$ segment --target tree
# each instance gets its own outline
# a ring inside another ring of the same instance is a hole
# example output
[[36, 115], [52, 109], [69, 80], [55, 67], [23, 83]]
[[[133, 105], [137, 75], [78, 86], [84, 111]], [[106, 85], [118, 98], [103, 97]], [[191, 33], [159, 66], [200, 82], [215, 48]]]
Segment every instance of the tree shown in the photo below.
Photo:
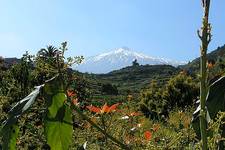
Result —
[[76, 92], [76, 96], [81, 104], [85, 105], [89, 102], [88, 99], [90, 98], [90, 94], [91, 94], [88, 88], [88, 83], [86, 79], [85, 80], [84, 76], [74, 73], [73, 73], [70, 81], [69, 82], [68, 88], [74, 90]]
[[63, 46], [60, 48], [59, 49], [51, 45], [50, 45], [45, 48], [40, 49], [37, 54], [37, 56], [35, 60], [36, 70], [36, 78], [38, 81], [38, 83], [41, 83], [46, 80], [52, 77], [64, 69], [64, 51], [68, 49], [66, 48], [67, 44], [66, 41], [61, 44]]
[[45, 60], [50, 59], [58, 57], [56, 56], [60, 54], [60, 51], [55, 47], [51, 45], [50, 45], [45, 48], [43, 48], [39, 51], [37, 55], [41, 58], [43, 58]]
[[15, 81], [14, 80], [14, 84], [16, 84], [16, 88], [17, 86], [21, 94], [14, 98], [20, 99], [29, 93], [31, 88], [35, 85], [32, 84], [32, 80], [33, 62], [33, 56], [26, 52], [21, 58], [19, 63], [13, 65], [9, 70], [12, 77]]
[[139, 66], [139, 62], [138, 64], [137, 59], [136, 59], [132, 62], [132, 66]]
[[109, 95], [118, 95], [118, 90], [116, 86], [109, 83], [105, 83], [107, 84], [103, 84], [102, 87], [102, 93]]

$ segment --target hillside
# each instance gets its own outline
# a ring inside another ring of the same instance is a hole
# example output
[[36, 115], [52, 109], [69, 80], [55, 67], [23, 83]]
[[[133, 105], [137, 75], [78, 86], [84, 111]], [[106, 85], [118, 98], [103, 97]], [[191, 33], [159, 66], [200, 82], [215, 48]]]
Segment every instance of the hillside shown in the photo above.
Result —
[[119, 94], [125, 95], [128, 92], [130, 92], [138, 94], [140, 90], [145, 88], [149, 86], [152, 79], [157, 79], [157, 81], [163, 83], [169, 79], [172, 76], [176, 74], [180, 71], [180, 69], [169, 65], [141, 65], [137, 66], [131, 66], [123, 68], [119, 70], [116, 70], [106, 74], [84, 74], [88, 82], [89, 87], [94, 94], [101, 94], [102, 85], [105, 84], [109, 83], [117, 87]]
[[[177, 67], [176, 67], [169, 65], [148, 65], [130, 66], [120, 69], [104, 74], [91, 74], [85, 73], [84, 75], [87, 79], [89, 84], [88, 84], [93, 94], [99, 95], [104, 94], [100, 91], [102, 90], [102, 85], [105, 84], [109, 83], [117, 87], [118, 91], [119, 91], [119, 95], [123, 95], [127, 93], [128, 92], [136, 93], [137, 94], [143, 89], [147, 88], [149, 85], [152, 79], [157, 79], [158, 82], [165, 83], [171, 77], [175, 75], [182, 70], [186, 70], [191, 73], [195, 73], [199, 71], [199, 68], [200, 58], [197, 58], [185, 65], [181, 65]], [[221, 46], [223, 47], [219, 47], [215, 50], [207, 54], [208, 60], [217, 62], [218, 58], [225, 58], [225, 45]]]
[[[216, 62], [219, 58], [225, 58], [225, 45], [221, 46], [223, 47], [219, 47], [215, 50], [207, 54], [207, 56], [208, 60]], [[197, 58], [187, 64], [185, 65], [178, 66], [182, 69], [188, 70], [190, 72], [195, 73], [199, 71], [200, 58]]]

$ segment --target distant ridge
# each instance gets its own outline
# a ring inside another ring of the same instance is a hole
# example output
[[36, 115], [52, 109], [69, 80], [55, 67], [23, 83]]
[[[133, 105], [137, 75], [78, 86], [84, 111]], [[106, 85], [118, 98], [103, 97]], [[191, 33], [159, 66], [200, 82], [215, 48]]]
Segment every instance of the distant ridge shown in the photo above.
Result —
[[3, 58], [4, 62], [4, 67], [7, 68], [8, 68], [14, 64], [21, 62], [19, 61], [21, 60], [15, 57], [11, 57], [13, 58]]

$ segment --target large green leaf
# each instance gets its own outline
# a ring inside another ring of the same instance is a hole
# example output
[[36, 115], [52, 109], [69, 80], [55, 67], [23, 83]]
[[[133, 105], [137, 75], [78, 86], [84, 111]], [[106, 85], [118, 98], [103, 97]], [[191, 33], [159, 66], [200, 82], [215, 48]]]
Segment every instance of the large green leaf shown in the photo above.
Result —
[[59, 77], [56, 78], [46, 83], [44, 88], [45, 96], [48, 106], [48, 111], [47, 115], [45, 119], [45, 134], [47, 139], [47, 143], [51, 148], [51, 150], [67, 150], [72, 141], [72, 134], [73, 130], [72, 121], [72, 114], [70, 109], [69, 106], [65, 105], [65, 101], [67, 97], [63, 89], [63, 86]]
[[[211, 119], [215, 119], [216, 116], [219, 111], [225, 111], [225, 76], [223, 77], [222, 77], [216, 81], [211, 85], [210, 84], [209, 90], [206, 101], [207, 116], [206, 121], [209, 122], [210, 122]], [[200, 108], [200, 104], [193, 114], [192, 125], [195, 131], [200, 138], [200, 127], [199, 120]]]

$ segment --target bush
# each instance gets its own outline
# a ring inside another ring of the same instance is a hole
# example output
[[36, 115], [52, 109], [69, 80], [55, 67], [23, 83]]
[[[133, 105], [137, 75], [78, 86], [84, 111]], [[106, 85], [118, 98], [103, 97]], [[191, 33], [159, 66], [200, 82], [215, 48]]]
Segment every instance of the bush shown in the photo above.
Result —
[[168, 111], [173, 109], [177, 107], [182, 109], [188, 106], [192, 106], [194, 104], [194, 100], [196, 100], [199, 94], [199, 89], [198, 87], [191, 77], [182, 72], [176, 76], [170, 79], [167, 84], [163, 87], [162, 88], [156, 80], [152, 80], [150, 87], [146, 90], [142, 91], [140, 99], [141, 99], [140, 106], [141, 111], [145, 114], [145, 116], [149, 117], [152, 119], [158, 119], [162, 117], [168, 117]]
[[194, 100], [196, 100], [199, 94], [199, 88], [197, 84], [198, 83], [195, 83], [191, 77], [182, 72], [173, 78], [170, 79], [167, 84], [164, 92], [163, 93], [163, 97], [167, 102], [168, 105], [170, 109], [172, 109], [177, 106], [178, 107], [183, 108], [187, 106], [192, 105], [194, 104]]

